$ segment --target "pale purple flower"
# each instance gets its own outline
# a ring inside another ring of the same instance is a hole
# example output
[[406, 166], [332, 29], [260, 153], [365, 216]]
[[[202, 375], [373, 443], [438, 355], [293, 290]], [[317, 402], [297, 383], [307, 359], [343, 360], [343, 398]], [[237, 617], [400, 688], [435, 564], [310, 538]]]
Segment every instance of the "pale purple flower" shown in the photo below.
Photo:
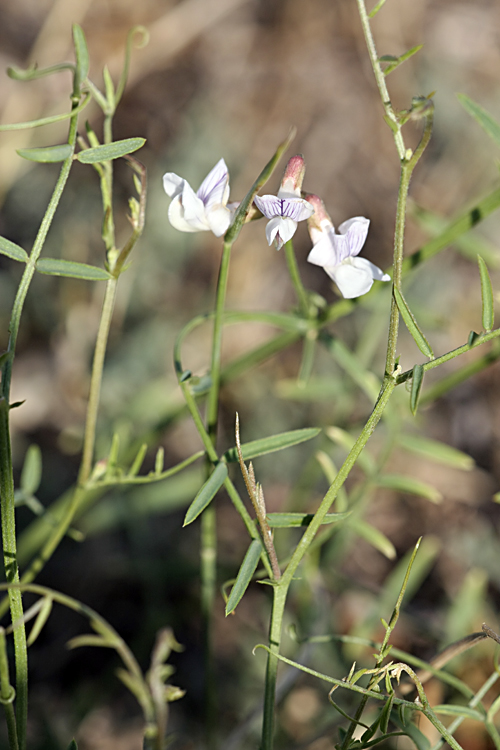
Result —
[[307, 259], [310, 263], [321, 266], [336, 284], [344, 298], [350, 299], [366, 294], [371, 288], [374, 280], [391, 281], [390, 276], [366, 259], [357, 257], [365, 243], [370, 221], [363, 217], [355, 217], [344, 222], [340, 225], [337, 233], [320, 197], [313, 195], [308, 195], [307, 200], [314, 209], [314, 214], [308, 219], [308, 227], [313, 247]]
[[292, 238], [297, 228], [297, 224], [312, 215], [314, 209], [307, 201], [301, 198], [301, 187], [305, 170], [305, 164], [302, 156], [298, 155], [290, 159], [285, 170], [279, 191], [276, 195], [255, 196], [254, 203], [264, 216], [270, 220], [266, 226], [266, 235], [269, 246], [274, 242], [278, 250], [288, 241]]
[[229, 174], [224, 159], [221, 159], [204, 179], [196, 194], [186, 180], [173, 173], [166, 173], [163, 177], [164, 190], [172, 199], [168, 212], [170, 223], [178, 230], [188, 232], [211, 231], [218, 237], [223, 235], [230, 225], [232, 218], [232, 212], [227, 206], [229, 195]]

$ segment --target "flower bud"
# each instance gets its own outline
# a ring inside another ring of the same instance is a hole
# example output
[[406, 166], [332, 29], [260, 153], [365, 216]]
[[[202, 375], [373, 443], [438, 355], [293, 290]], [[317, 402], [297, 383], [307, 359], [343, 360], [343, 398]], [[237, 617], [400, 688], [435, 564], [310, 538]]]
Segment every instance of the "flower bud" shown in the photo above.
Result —
[[314, 207], [314, 213], [307, 219], [308, 229], [313, 243], [318, 240], [318, 233], [322, 233], [326, 227], [334, 227], [331, 218], [328, 213], [321, 198], [314, 194], [307, 194], [304, 199]]
[[280, 197], [301, 197], [301, 190], [303, 181], [305, 174], [305, 163], [303, 157], [300, 155], [296, 155], [289, 160], [285, 169], [281, 183], [279, 194]]

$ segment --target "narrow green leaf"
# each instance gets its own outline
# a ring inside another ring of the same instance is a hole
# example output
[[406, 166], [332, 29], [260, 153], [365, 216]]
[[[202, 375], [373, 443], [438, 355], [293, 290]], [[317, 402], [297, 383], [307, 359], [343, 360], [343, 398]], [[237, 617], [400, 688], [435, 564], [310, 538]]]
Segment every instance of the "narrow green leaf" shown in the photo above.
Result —
[[69, 640], [66, 645], [67, 648], [71, 650], [82, 647], [92, 647], [113, 648], [114, 646], [105, 639], [100, 636], [88, 634], [84, 635], [78, 636]]
[[383, 708], [380, 715], [380, 729], [383, 734], [387, 733], [392, 708], [394, 699], [394, 694], [391, 694], [388, 699]]
[[395, 57], [391, 55], [386, 55], [379, 58], [379, 62], [388, 62], [389, 64], [383, 71], [384, 75], [387, 76], [403, 63], [422, 49], [423, 45], [422, 44], [414, 47], [409, 50], [399, 57]]
[[477, 341], [480, 337], [481, 334], [479, 334], [475, 331], [471, 330], [468, 336], [467, 344], [470, 347], [474, 346]]
[[[278, 434], [268, 437], [242, 444], [241, 447], [244, 460], [248, 460], [253, 459], [259, 456], [274, 452], [302, 443], [315, 437], [321, 432], [321, 428], [306, 428]], [[238, 460], [238, 456], [236, 447], [230, 449], [223, 455], [227, 462], [234, 462]]]
[[482, 257], [478, 253], [477, 258], [479, 267], [481, 286], [482, 308], [482, 324], [483, 328], [486, 332], [490, 332], [494, 326], [494, 305], [492, 285], [487, 266]]
[[31, 629], [27, 642], [28, 647], [32, 645], [36, 640], [48, 619], [51, 613], [53, 605], [53, 600], [49, 597], [44, 597], [43, 603], [36, 619]]
[[226, 607], [225, 612], [226, 616], [232, 613], [235, 609], [243, 596], [251, 581], [257, 567], [262, 551], [262, 545], [259, 539], [254, 539], [249, 546], [239, 570], [236, 580], [232, 588]]
[[379, 0], [379, 1], [370, 12], [367, 17], [371, 20], [378, 12], [383, 6], [385, 4], [386, 0]]
[[221, 487], [227, 477], [227, 467], [225, 463], [219, 462], [208, 479], [197, 494], [187, 511], [184, 521], [183, 527], [193, 522], [208, 505]]
[[107, 102], [109, 107], [114, 108], [115, 97], [114, 86], [108, 67], [105, 65], [103, 69], [103, 75], [105, 86], [106, 96]]
[[53, 115], [48, 117], [35, 119], [35, 120], [0, 125], [0, 132], [21, 130], [42, 127], [46, 125], [65, 120], [70, 118], [85, 108], [88, 104], [91, 98], [90, 95], [86, 95], [85, 97], [78, 107], [67, 112], [57, 115]]
[[479, 722], [484, 723], [484, 716], [478, 711], [466, 706], [462, 706], [454, 704], [446, 704], [442, 705], [436, 705], [432, 707], [433, 712], [443, 715], [454, 716], [462, 716]]
[[76, 156], [79, 162], [88, 164], [106, 161], [122, 157], [126, 155], [134, 152], [143, 146], [147, 140], [143, 138], [137, 137], [122, 140], [88, 149], [79, 152]]
[[398, 474], [384, 474], [379, 476], [375, 480], [375, 484], [380, 487], [396, 490], [400, 492], [417, 495], [425, 498], [436, 504], [442, 501], [442, 496], [440, 492], [430, 485], [422, 481], [409, 476]]
[[457, 94], [458, 99], [467, 112], [472, 116], [492, 139], [498, 147], [500, 145], [500, 124], [481, 106], [472, 100], [467, 96], [463, 94]]
[[392, 711], [391, 720], [395, 726], [401, 729], [413, 742], [417, 750], [430, 750], [431, 746], [430, 742], [415, 724], [405, 721], [405, 706], [401, 707], [398, 712]]
[[82, 28], [77, 24], [73, 24], [73, 39], [75, 50], [76, 62], [75, 81], [74, 85], [76, 90], [79, 91], [81, 86], [87, 77], [89, 69], [89, 55], [85, 35]]
[[49, 275], [69, 277], [85, 280], [109, 280], [112, 276], [104, 269], [86, 264], [61, 259], [45, 258], [38, 260], [36, 266], [37, 270], [43, 274]]
[[417, 435], [403, 434], [398, 436], [398, 445], [404, 449], [427, 458], [432, 461], [455, 468], [469, 471], [473, 469], [475, 465], [475, 461], [472, 457], [453, 447], [441, 442]]
[[292, 128], [287, 137], [278, 147], [273, 156], [261, 172], [259, 176], [241, 202], [236, 212], [232, 223], [224, 237], [224, 241], [228, 243], [233, 243], [236, 239], [248, 215], [254, 197], [270, 178], [279, 161], [290, 145], [296, 134], [296, 128]]
[[49, 163], [62, 162], [72, 155], [73, 150], [71, 145], [67, 143], [54, 146], [36, 148], [20, 149], [17, 150], [17, 154], [23, 158], [32, 161], [40, 163]]
[[28, 260], [28, 255], [24, 249], [16, 244], [7, 239], [3, 237], [0, 237], [0, 253], [18, 261], [25, 262]]
[[421, 391], [425, 374], [423, 365], [416, 364], [413, 369], [412, 381], [411, 384], [410, 405], [410, 409], [413, 416], [415, 416], [417, 411]]
[[415, 318], [408, 306], [403, 296], [399, 290], [395, 286], [393, 290], [395, 297], [396, 303], [403, 319], [410, 333], [414, 339], [421, 352], [425, 355], [430, 358], [434, 356], [432, 348], [421, 331]]
[[27, 495], [33, 495], [37, 490], [40, 484], [42, 473], [42, 461], [41, 452], [39, 446], [35, 444], [31, 444], [27, 450], [20, 478], [20, 486], [23, 492]]
[[132, 477], [137, 475], [141, 467], [147, 452], [148, 447], [147, 443], [141, 444], [141, 446], [134, 460], [129, 469], [128, 476], [132, 476]]
[[78, 747], [76, 742], [75, 739], [72, 739], [67, 749], [68, 750], [78, 750]]
[[155, 466], [154, 473], [157, 475], [163, 473], [164, 463], [164, 449], [161, 445], [157, 452], [155, 459]]
[[396, 550], [392, 542], [379, 530], [374, 527], [370, 524], [360, 519], [354, 519], [350, 522], [350, 526], [354, 529], [356, 533], [381, 552], [385, 556], [389, 559], [396, 559]]
[[[310, 524], [314, 516], [312, 513], [268, 513], [266, 517], [270, 528], [287, 528], [307, 526]], [[344, 512], [340, 513], [331, 513], [326, 515], [323, 524], [328, 524], [337, 523], [350, 516], [351, 512]]]

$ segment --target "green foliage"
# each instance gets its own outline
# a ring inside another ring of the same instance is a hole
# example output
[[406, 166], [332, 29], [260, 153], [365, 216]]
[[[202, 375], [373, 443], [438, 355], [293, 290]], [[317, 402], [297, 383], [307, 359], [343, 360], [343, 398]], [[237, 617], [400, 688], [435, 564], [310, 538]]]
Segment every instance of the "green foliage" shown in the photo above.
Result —
[[114, 159], [120, 158], [136, 151], [142, 147], [146, 142], [144, 138], [131, 138], [86, 149], [76, 154], [76, 158], [82, 163], [87, 164], [91, 164], [103, 162]]
[[112, 277], [106, 270], [86, 264], [63, 259], [45, 258], [41, 258], [36, 265], [37, 270], [42, 274], [67, 277], [93, 281], [108, 280]]
[[18, 149], [17, 151], [18, 155], [27, 160], [42, 163], [53, 163], [65, 161], [66, 159], [72, 155], [72, 147], [68, 144], [61, 144], [61, 145], [45, 147], [24, 149]]

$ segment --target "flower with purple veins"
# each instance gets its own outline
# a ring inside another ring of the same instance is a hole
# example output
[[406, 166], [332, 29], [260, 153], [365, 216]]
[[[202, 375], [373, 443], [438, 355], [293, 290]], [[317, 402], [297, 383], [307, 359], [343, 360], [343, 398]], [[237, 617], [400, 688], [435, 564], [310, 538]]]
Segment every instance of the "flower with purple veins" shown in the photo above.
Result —
[[344, 222], [339, 226], [337, 234], [321, 199], [315, 195], [308, 195], [306, 199], [314, 209], [314, 213], [308, 220], [308, 227], [313, 247], [307, 258], [308, 262], [321, 266], [336, 284], [344, 298], [350, 299], [366, 294], [371, 288], [374, 280], [391, 281], [390, 276], [366, 259], [357, 257], [365, 242], [370, 222], [364, 217], [355, 217]]
[[301, 188], [305, 171], [305, 164], [302, 156], [298, 155], [290, 159], [285, 170], [279, 191], [276, 195], [255, 196], [254, 200], [255, 204], [260, 211], [269, 221], [266, 226], [266, 235], [269, 246], [274, 242], [278, 251], [283, 244], [292, 238], [297, 228], [298, 222], [307, 219], [313, 212], [313, 207], [305, 200], [301, 198]]
[[212, 231], [217, 237], [221, 236], [227, 231], [232, 219], [232, 212], [227, 206], [229, 195], [229, 174], [224, 159], [220, 159], [204, 180], [196, 193], [186, 180], [173, 173], [166, 173], [163, 177], [164, 190], [172, 199], [168, 212], [170, 223], [178, 230], [187, 232], [206, 231]]

